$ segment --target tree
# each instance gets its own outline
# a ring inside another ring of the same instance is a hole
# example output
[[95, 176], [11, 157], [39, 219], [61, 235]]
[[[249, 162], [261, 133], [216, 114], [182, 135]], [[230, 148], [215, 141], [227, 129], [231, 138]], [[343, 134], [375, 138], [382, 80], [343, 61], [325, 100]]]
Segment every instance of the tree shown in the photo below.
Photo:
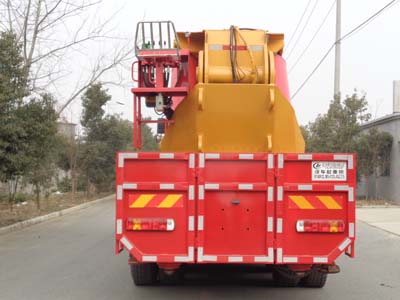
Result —
[[28, 166], [25, 175], [28, 182], [33, 185], [36, 198], [37, 209], [41, 210], [40, 199], [40, 194], [43, 189], [49, 189], [56, 171], [57, 145], [59, 142], [59, 137], [57, 137], [57, 115], [54, 106], [55, 100], [50, 94], [44, 94], [40, 97], [31, 99], [28, 103], [21, 107], [18, 112], [26, 133], [26, 137], [29, 144], [24, 154], [28, 162]]
[[355, 92], [354, 94], [345, 98], [342, 103], [339, 98], [335, 98], [330, 105], [327, 113], [323, 115], [319, 115], [314, 122], [310, 122], [307, 126], [303, 128], [303, 132], [305, 132], [306, 148], [306, 152], [331, 152], [335, 153], [340, 152], [354, 152], [356, 149], [356, 141], [361, 130], [360, 125], [362, 123], [369, 120], [370, 115], [367, 111], [367, 102], [364, 95], [360, 97]]
[[26, 169], [28, 165], [26, 158], [22, 155], [28, 146], [26, 142], [26, 133], [21, 121], [20, 115], [18, 111], [23, 105], [23, 98], [28, 95], [28, 91], [27, 86], [28, 80], [24, 71], [23, 59], [21, 55], [21, 44], [18, 43], [14, 34], [2, 32], [0, 36], [0, 180], [8, 183], [9, 189], [9, 201], [11, 209], [13, 203], [15, 194], [17, 190], [19, 179]]
[[[102, 20], [96, 19], [95, 10], [101, 9], [103, 0], [0, 0], [0, 30], [16, 33], [16, 41], [22, 45], [22, 53], [25, 76], [31, 78], [30, 90], [41, 93], [52, 88], [53, 92], [66, 89], [65, 81], [67, 77], [71, 87], [63, 96], [64, 101], [58, 111], [58, 115], [89, 86], [100, 79], [103, 74], [125, 62], [132, 53], [132, 48], [126, 40], [110, 29], [110, 22], [115, 15], [111, 15], [108, 19]], [[85, 60], [86, 68], [82, 68], [70, 77], [71, 67], [76, 63], [78, 57], [83, 51]], [[97, 47], [97, 51], [87, 52], [88, 47]]]

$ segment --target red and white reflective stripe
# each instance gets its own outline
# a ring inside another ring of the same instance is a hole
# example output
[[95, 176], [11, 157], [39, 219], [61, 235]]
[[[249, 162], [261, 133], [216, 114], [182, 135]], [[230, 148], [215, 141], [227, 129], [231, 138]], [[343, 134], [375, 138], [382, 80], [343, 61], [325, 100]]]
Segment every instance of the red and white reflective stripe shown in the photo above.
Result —
[[142, 257], [142, 261], [145, 262], [157, 262], [157, 256], [149, 255], [143, 255]]
[[194, 200], [194, 193], [195, 189], [194, 185], [189, 185], [188, 192], [188, 200]]
[[220, 188], [219, 184], [213, 183], [206, 183], [204, 186], [205, 189], [208, 190], [218, 190]]
[[190, 231], [194, 231], [194, 216], [189, 216], [188, 219], [188, 230]]
[[159, 158], [162, 159], [174, 159], [175, 155], [174, 157], [174, 153], [159, 153]]
[[355, 236], [355, 223], [351, 223], [353, 222], [349, 223], [349, 236], [350, 238], [354, 238]]
[[276, 232], [279, 233], [283, 233], [283, 219], [281, 218], [277, 218], [277, 228]]
[[189, 155], [189, 168], [192, 169], [195, 167], [195, 153], [194, 155], [193, 153]]
[[253, 160], [254, 158], [254, 154], [239, 154], [239, 159], [242, 160]]
[[284, 167], [284, 155], [282, 154], [278, 154], [278, 168], [281, 169]]
[[341, 251], [344, 251], [347, 247], [348, 246], [350, 245], [351, 241], [349, 238], [347, 238], [339, 245], [338, 249]]
[[166, 183], [162, 183], [159, 188], [162, 189], [175, 189], [175, 184]]
[[273, 196], [274, 188], [270, 186], [268, 188], [267, 194], [267, 198], [268, 202], [272, 202], [273, 200]]
[[122, 226], [123, 224], [122, 219], [117, 219], [116, 222], [116, 234], [122, 234]]
[[268, 217], [267, 220], [267, 232], [273, 232], [274, 228], [274, 218], [272, 217]]
[[120, 239], [120, 241], [125, 248], [129, 251], [133, 249], [133, 246], [128, 239], [124, 236]]
[[200, 231], [204, 230], [204, 216], [200, 215], [198, 216], [197, 229]]
[[174, 256], [174, 261], [177, 262], [192, 262], [194, 259], [194, 248], [193, 246], [189, 246], [188, 249], [188, 256]]
[[200, 153], [199, 156], [199, 168], [204, 168], [205, 166], [205, 155], [204, 153]]
[[347, 168], [349, 169], [353, 169], [353, 164], [354, 166], [353, 159], [353, 155], [349, 155], [335, 154], [333, 157], [334, 160], [346, 160], [348, 161]]
[[205, 191], [204, 185], [199, 185], [198, 188], [198, 196], [199, 200], [204, 200], [204, 189]]
[[198, 247], [197, 252], [197, 261], [200, 262], [217, 262], [217, 256], [215, 255], [204, 255], [203, 252], [203, 247]]
[[267, 165], [268, 169], [273, 169], [274, 167], [274, 155], [272, 154], [268, 154], [268, 163]]
[[241, 190], [253, 190], [253, 184], [238, 184], [238, 189]]
[[218, 153], [206, 153], [205, 155], [205, 159], [220, 159], [220, 154]]
[[312, 191], [313, 189], [313, 185], [311, 184], [300, 184], [302, 185], [298, 185], [297, 189], [300, 191]]
[[311, 160], [313, 159], [313, 155], [311, 154], [298, 154], [298, 155], [297, 159], [300, 160]]
[[118, 156], [118, 166], [119, 168], [123, 168], [124, 166], [124, 160], [127, 159], [137, 159], [138, 157], [138, 153], [119, 153]]
[[324, 256], [325, 257], [313, 257], [313, 263], [328, 263], [328, 257]]
[[277, 189], [277, 201], [283, 201], [283, 188], [282, 186], [278, 186]]

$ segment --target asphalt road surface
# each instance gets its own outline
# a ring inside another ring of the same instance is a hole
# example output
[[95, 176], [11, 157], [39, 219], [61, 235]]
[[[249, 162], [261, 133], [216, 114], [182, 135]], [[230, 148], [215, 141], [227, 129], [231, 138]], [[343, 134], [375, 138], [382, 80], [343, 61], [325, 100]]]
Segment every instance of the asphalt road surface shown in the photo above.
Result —
[[134, 287], [129, 272], [126, 252], [116, 256], [114, 252], [113, 222], [114, 210], [113, 201], [107, 201], [77, 212], [15, 232], [0, 236], [0, 299], [41, 299], [131, 299], [230, 299], [297, 299], [322, 299], [326, 300], [351, 299], [375, 300], [400, 299], [400, 237], [359, 222], [356, 249], [357, 258], [353, 260], [343, 256], [338, 263], [342, 269], [341, 273], [329, 276], [327, 284], [323, 289], [298, 288], [277, 288], [273, 286], [270, 273], [260, 272], [259, 268], [246, 269], [228, 268], [219, 271], [212, 268], [195, 269], [188, 272], [182, 285], [174, 286]]

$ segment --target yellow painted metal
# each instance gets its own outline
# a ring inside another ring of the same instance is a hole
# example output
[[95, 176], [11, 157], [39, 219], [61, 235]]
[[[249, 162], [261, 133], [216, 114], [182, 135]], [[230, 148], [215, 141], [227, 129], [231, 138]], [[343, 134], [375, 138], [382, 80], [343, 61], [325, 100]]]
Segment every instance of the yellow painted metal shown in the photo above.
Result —
[[[229, 50], [224, 47], [230, 43], [230, 30], [212, 30], [191, 34], [196, 37], [195, 42], [190, 43], [191, 52], [199, 52], [199, 68], [197, 74], [198, 82], [177, 108], [173, 117], [174, 123], [169, 126], [161, 143], [160, 149], [164, 152], [172, 151], [177, 152], [272, 152], [277, 153], [294, 152], [299, 153], [304, 152], [304, 141], [292, 106], [275, 84], [275, 77], [274, 54], [281, 54], [283, 46], [283, 35], [275, 34], [273, 35], [261, 30], [235, 30], [237, 37], [237, 45], [241, 47], [236, 53], [239, 77], [243, 80], [233, 83]], [[184, 36], [179, 32], [180, 44], [185, 46]], [[271, 40], [271, 47], [269, 47], [267, 40]]]
[[176, 202], [182, 197], [182, 194], [169, 194], [158, 206], [158, 208], [169, 208], [173, 207]]
[[329, 196], [317, 196], [318, 199], [329, 209], [342, 209], [342, 207], [337, 203], [333, 197]]
[[130, 208], [142, 208], [146, 206], [155, 196], [155, 194], [141, 194], [130, 206]]
[[314, 208], [310, 202], [303, 196], [289, 196], [290, 199], [301, 209], [314, 209]]

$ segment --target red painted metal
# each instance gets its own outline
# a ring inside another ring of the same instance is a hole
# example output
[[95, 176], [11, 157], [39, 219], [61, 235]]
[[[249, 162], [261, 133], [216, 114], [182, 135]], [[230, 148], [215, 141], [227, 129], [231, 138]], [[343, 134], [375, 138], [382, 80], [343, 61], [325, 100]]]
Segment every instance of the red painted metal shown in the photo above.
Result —
[[[355, 156], [351, 154], [297, 154], [239, 153], [136, 153], [124, 152], [117, 155], [116, 246], [117, 253], [126, 247], [138, 262], [154, 261], [165, 265], [185, 263], [231, 263], [286, 264], [297, 270], [305, 269], [314, 264], [331, 265], [343, 252], [354, 257], [355, 227]], [[347, 162], [347, 179], [343, 181], [312, 181], [311, 170], [313, 161], [324, 161]], [[126, 231], [124, 223], [130, 218], [169, 218], [175, 221], [174, 230], [169, 232]], [[344, 232], [297, 232], [296, 227], [297, 220], [344, 220]], [[170, 194], [184, 196], [168, 208], [160, 208], [159, 204]], [[149, 200], [139, 208], [129, 207], [142, 195], [154, 194], [154, 203]], [[296, 203], [289, 199], [294, 196], [303, 197], [308, 204]], [[325, 197], [326, 203], [321, 204], [321, 197]]]

